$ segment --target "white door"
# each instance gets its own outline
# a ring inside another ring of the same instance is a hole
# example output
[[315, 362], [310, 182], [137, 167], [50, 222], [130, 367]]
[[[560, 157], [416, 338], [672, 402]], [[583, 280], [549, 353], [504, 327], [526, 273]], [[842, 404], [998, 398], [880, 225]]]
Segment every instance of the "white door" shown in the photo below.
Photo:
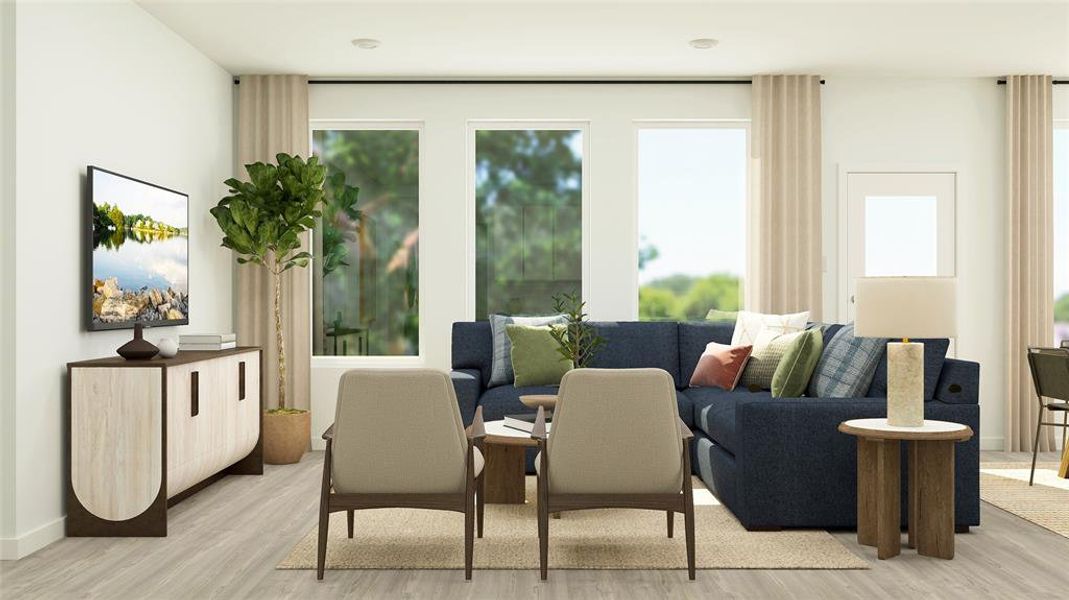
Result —
[[846, 279], [840, 286], [843, 295], [840, 312], [845, 321], [853, 321], [856, 278], [866, 276], [955, 276], [955, 228], [956, 174], [952, 172], [846, 172], [845, 177], [845, 212], [841, 265], [845, 266]]

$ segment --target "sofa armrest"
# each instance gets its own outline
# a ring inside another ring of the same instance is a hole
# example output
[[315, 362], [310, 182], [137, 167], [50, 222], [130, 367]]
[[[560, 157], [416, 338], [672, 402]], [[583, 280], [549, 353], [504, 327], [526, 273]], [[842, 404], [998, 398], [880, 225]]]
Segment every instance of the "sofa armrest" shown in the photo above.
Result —
[[456, 395], [463, 422], [467, 426], [472, 423], [479, 397], [482, 391], [481, 386], [481, 372], [477, 369], [458, 369], [450, 372], [450, 376]]
[[980, 365], [975, 362], [947, 358], [944, 363], [933, 399], [952, 404], [979, 404], [979, 375]]

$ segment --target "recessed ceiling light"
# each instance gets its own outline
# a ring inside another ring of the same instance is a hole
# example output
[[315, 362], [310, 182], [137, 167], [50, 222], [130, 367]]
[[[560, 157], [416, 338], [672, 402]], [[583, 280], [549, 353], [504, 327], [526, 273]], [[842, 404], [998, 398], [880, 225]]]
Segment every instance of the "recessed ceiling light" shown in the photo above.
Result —
[[362, 49], [368, 50], [377, 48], [381, 43], [379, 40], [371, 38], [357, 38], [353, 39], [351, 43], [356, 47]]
[[705, 50], [713, 48], [718, 45], [719, 41], [717, 39], [709, 38], [698, 38], [689, 41], [689, 44], [692, 48]]

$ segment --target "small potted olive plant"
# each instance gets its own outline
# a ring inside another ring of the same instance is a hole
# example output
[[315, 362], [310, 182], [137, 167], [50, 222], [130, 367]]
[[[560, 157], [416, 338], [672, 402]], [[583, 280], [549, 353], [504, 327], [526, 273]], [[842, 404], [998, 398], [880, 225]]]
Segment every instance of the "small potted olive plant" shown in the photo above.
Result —
[[264, 461], [270, 464], [292, 464], [300, 460], [310, 443], [310, 416], [307, 410], [292, 408], [293, 399], [288, 399], [286, 391], [287, 367], [283, 327], [281, 284], [283, 273], [294, 268], [307, 266], [313, 255], [301, 249], [300, 235], [314, 227], [324, 201], [325, 168], [314, 155], [306, 159], [278, 153], [275, 164], [257, 162], [245, 166], [249, 181], [245, 182], [234, 178], [225, 180], [230, 192], [211, 211], [224, 235], [221, 245], [236, 251], [238, 263], [258, 265], [269, 273], [274, 280], [273, 315], [277, 349], [278, 375], [277, 380], [278, 406], [265, 412], [263, 423], [264, 445]]

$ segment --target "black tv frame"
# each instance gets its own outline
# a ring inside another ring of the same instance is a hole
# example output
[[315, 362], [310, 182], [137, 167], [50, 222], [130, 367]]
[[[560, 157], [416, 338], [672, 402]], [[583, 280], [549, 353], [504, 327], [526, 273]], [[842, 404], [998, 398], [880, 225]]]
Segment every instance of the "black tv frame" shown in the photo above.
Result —
[[[88, 165], [86, 172], [86, 190], [83, 215], [83, 234], [85, 238], [83, 246], [83, 289], [84, 315], [87, 331], [133, 329], [135, 321], [116, 323], [94, 323], [93, 316], [93, 217], [94, 213], [93, 174], [97, 171], [169, 192], [186, 198], [187, 234], [186, 238], [187, 284], [189, 284], [190, 274], [189, 239], [191, 234], [188, 230], [191, 224], [190, 219], [189, 194], [93, 165]], [[140, 322], [145, 327], [156, 327], [188, 325], [191, 300], [187, 305], [185, 318], [180, 320], [162, 320], [150, 322]]]

